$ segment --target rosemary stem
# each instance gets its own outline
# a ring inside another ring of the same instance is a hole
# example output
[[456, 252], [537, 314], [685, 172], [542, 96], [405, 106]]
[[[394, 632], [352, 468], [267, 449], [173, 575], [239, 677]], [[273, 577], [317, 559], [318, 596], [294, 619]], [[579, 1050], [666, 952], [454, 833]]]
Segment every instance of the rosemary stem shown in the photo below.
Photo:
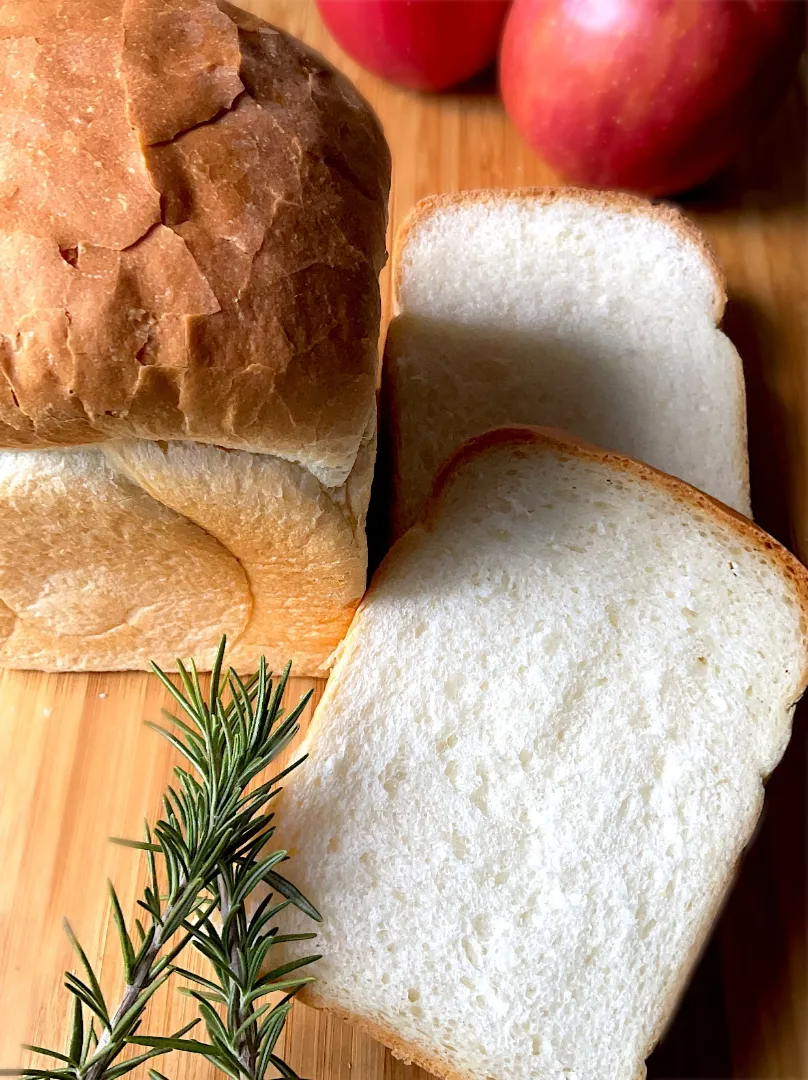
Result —
[[[126, 987], [119, 1004], [110, 1021], [110, 1026], [103, 1030], [99, 1037], [96, 1053], [103, 1050], [111, 1041], [116, 1027], [135, 1003], [138, 997], [149, 981], [150, 972], [162, 946], [162, 940], [159, 927], [155, 933], [154, 940], [133, 973], [132, 981]], [[107, 1065], [103, 1060], [99, 1060], [87, 1069], [84, 1080], [101, 1080], [106, 1071]]]
[[[243, 1067], [243, 1075], [246, 1080], [254, 1080], [257, 1064], [257, 1053], [248, 1028], [239, 1037], [237, 1041], [237, 1056]], [[231, 910], [231, 900], [227, 883], [223, 876], [219, 876], [219, 908], [223, 924], [226, 920]], [[234, 1006], [234, 1026], [237, 1030], [254, 1010], [253, 1005], [248, 1005], [246, 1009], [242, 1008], [241, 1002], [242, 998], [241, 990], [238, 988]], [[241, 958], [234, 941], [230, 949], [231, 964], [240, 977], [244, 976]]]
[[[116, 1033], [117, 1026], [135, 1004], [140, 994], [150, 983], [152, 970], [164, 943], [162, 931], [164, 926], [173, 922], [184, 900], [187, 882], [182, 880], [178, 893], [178, 898], [172, 906], [167, 909], [160, 924], [155, 925], [153, 940], [134, 969], [131, 980], [126, 986], [118, 1006], [110, 1019], [110, 1025], [101, 1032], [96, 1050], [96, 1054], [109, 1045]], [[84, 1080], [102, 1080], [108, 1066], [102, 1059], [89, 1066], [84, 1075]]]

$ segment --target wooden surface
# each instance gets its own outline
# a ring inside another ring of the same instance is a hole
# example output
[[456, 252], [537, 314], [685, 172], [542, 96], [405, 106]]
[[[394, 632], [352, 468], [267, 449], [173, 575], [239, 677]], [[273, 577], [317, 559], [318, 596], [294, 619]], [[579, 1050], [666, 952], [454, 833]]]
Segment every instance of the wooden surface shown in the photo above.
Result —
[[[71, 961], [60, 918], [67, 914], [91, 956], [100, 957], [111, 942], [102, 973], [110, 988], [119, 978], [104, 879], [114, 878], [125, 907], [132, 908], [142, 873], [134, 853], [107, 844], [106, 836], [136, 834], [145, 815], [153, 815], [175, 757], [140, 721], [157, 718], [166, 698], [154, 679], [142, 674], [54, 675], [0, 673], [0, 1064], [21, 1063], [20, 1042], [62, 1041], [68, 996], [60, 989], [62, 969]], [[744, 358], [748, 385], [754, 505], [760, 522], [808, 558], [806, 427], [805, 423], [808, 250], [805, 216], [805, 116], [802, 96], [795, 91], [769, 131], [731, 172], [683, 203], [706, 232], [727, 272], [730, 301], [725, 325]], [[806, 774], [808, 767], [807, 717], [798, 715], [792, 745], [771, 783], [765, 821], [669, 1035], [648, 1064], [651, 1077], [807, 1078], [808, 1074], [808, 952], [806, 948]], [[478, 186], [540, 184], [555, 180], [513, 132], [486, 80], [459, 94], [428, 98], [396, 90], [359, 71], [328, 38], [316, 14], [305, 0], [256, 0], [243, 5], [288, 29], [327, 54], [357, 82], [383, 120], [393, 150], [392, 230], [417, 199], [431, 192]], [[287, 1029], [287, 1049], [292, 1064], [313, 1080], [403, 1080], [417, 1073], [347, 1026], [297, 1006]], [[149, 1028], [167, 1033], [186, 1014], [173, 997], [160, 996], [153, 1008]], [[173, 1080], [213, 1075], [198, 1060], [175, 1057], [165, 1069]], [[389, 311], [389, 280], [385, 274], [382, 291]]]

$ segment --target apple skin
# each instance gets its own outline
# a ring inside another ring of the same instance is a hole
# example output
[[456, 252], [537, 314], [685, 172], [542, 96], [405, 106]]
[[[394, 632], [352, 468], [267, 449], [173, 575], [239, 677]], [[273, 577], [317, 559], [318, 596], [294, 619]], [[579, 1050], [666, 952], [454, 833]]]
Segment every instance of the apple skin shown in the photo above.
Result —
[[734, 157], [770, 116], [793, 78], [804, 43], [805, 7], [799, 0], [514, 0], [504, 31], [500, 57], [500, 84], [504, 104], [513, 122], [537, 153], [567, 180], [587, 186], [628, 189], [651, 195], [679, 193], [705, 181]]
[[411, 89], [431, 91], [443, 90], [462, 82], [487, 67], [496, 58], [503, 24], [511, 0], [317, 0], [317, 6], [331, 34], [347, 53], [366, 69], [389, 81]]

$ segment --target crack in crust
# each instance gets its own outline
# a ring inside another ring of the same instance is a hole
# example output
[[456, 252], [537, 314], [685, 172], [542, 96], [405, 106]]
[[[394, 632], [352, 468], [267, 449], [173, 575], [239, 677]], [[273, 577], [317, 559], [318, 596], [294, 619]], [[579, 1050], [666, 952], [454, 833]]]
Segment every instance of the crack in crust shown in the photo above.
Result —
[[146, 145], [170, 141], [182, 133], [225, 113], [244, 88], [239, 76], [240, 54], [237, 29], [234, 23], [207, 0], [179, 0], [170, 4], [163, 0], [125, 0], [122, 15], [124, 34], [121, 70], [130, 122]]

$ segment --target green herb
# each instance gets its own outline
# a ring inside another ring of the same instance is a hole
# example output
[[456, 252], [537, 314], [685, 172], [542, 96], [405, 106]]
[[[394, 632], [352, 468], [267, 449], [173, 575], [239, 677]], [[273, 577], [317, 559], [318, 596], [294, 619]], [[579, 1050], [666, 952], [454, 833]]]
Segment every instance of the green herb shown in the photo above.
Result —
[[[265, 852], [275, 829], [267, 805], [280, 791], [279, 783], [302, 759], [249, 791], [249, 785], [277, 758], [299, 731], [298, 720], [312, 694], [307, 694], [288, 715], [279, 707], [288, 679], [289, 665], [274, 687], [262, 657], [258, 673], [245, 683], [231, 668], [222, 687], [223, 637], [213, 668], [208, 700], [203, 696], [194, 663], [188, 670], [178, 661], [182, 693], [155, 664], [154, 671], [176, 700], [186, 719], [164, 712], [174, 731], [150, 724], [184, 756], [193, 768], [175, 767], [176, 781], [163, 796], [163, 816], [141, 841], [114, 841], [146, 852], [150, 879], [139, 905], [146, 914], [128, 927], [113, 885], [109, 892], [123, 959], [126, 986], [115, 1009], [108, 1005], [89, 959], [68, 925], [66, 930], [79, 959], [82, 976], [67, 972], [65, 984], [74, 998], [72, 1031], [66, 1053], [33, 1046], [27, 1048], [58, 1063], [45, 1069], [2, 1070], [3, 1074], [43, 1080], [115, 1080], [144, 1062], [177, 1049], [201, 1055], [235, 1080], [262, 1080], [269, 1073], [293, 1079], [296, 1074], [274, 1052], [295, 992], [312, 979], [298, 971], [319, 957], [311, 955], [262, 973], [274, 945], [315, 935], [280, 935], [272, 920], [290, 903], [318, 922], [319, 913], [277, 869], [287, 856], [286, 851]], [[177, 973], [196, 983], [188, 992], [196, 999], [201, 1017], [165, 1039], [137, 1034], [148, 1002], [159, 987]], [[191, 944], [211, 961], [214, 978], [204, 978], [176, 965], [179, 955]], [[207, 1031], [208, 1043], [185, 1037], [201, 1018]], [[248, 898], [262, 882], [271, 891], [250, 911]], [[132, 1043], [147, 1049], [122, 1061], [122, 1053]], [[260, 1000], [280, 990], [284, 996], [275, 1004]], [[166, 1080], [155, 1069], [150, 1069], [151, 1080]]]

